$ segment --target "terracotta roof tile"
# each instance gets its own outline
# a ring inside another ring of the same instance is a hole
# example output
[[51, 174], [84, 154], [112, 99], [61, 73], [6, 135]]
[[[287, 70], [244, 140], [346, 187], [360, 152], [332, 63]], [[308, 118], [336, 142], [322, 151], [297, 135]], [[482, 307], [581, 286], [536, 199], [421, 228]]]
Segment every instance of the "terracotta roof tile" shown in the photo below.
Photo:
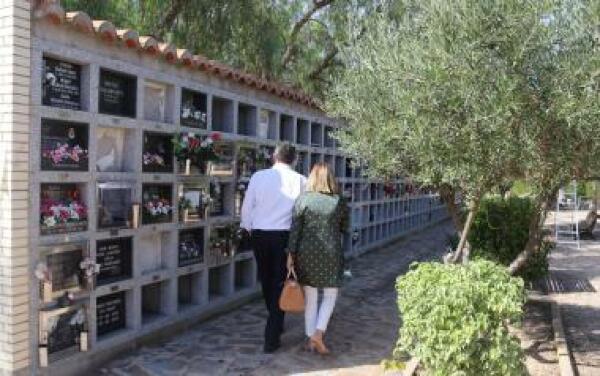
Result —
[[260, 90], [316, 108], [320, 108], [316, 100], [299, 90], [284, 86], [277, 82], [269, 81], [255, 75], [234, 68], [201, 55], [193, 55], [188, 49], [180, 49], [170, 43], [159, 43], [153, 36], [140, 36], [137, 31], [130, 29], [117, 29], [110, 21], [102, 20], [92, 20], [85, 12], [79, 11], [65, 13], [64, 9], [56, 2], [50, 1], [41, 1], [34, 11], [34, 17], [42, 19], [47, 19], [56, 24], [67, 24], [82, 32], [95, 35], [108, 42], [121, 41], [123, 45], [129, 48], [139, 48], [148, 53], [155, 56], [162, 56], [169, 63], [179, 63], [194, 69], [204, 70], [208, 73], [220, 76]]

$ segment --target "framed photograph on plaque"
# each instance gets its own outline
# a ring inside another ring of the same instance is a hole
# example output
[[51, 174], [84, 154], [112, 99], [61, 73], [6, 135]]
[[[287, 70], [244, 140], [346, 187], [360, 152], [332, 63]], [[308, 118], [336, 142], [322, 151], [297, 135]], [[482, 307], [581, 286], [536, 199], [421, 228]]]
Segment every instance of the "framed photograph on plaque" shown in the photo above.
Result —
[[172, 189], [171, 185], [165, 184], [143, 184], [142, 191], [142, 224], [146, 224], [167, 223], [172, 221], [172, 212], [173, 208], [172, 197]]
[[42, 105], [56, 107], [74, 110], [81, 110], [81, 66], [76, 64], [48, 57], [43, 57], [42, 93]]
[[46, 235], [66, 233], [83, 231], [87, 230], [88, 220], [87, 221], [88, 210], [82, 197], [80, 188], [77, 184], [71, 183], [42, 183], [40, 190], [40, 231], [41, 235]]
[[67, 122], [58, 120], [42, 119], [41, 126], [41, 169], [48, 171], [88, 171], [88, 159], [89, 129], [87, 124]]
[[126, 328], [126, 293], [123, 291], [112, 294], [98, 297], [96, 301], [96, 321], [97, 335], [100, 336]]
[[88, 323], [87, 312], [87, 308], [83, 303], [69, 307], [51, 310], [39, 311], [39, 341], [40, 345], [44, 346], [48, 356], [57, 355], [60, 353], [70, 351], [87, 351], [87, 327]]
[[205, 129], [207, 128], [207, 98], [206, 94], [199, 92], [183, 88], [182, 90], [180, 122], [182, 126]]
[[100, 269], [95, 281], [98, 286], [112, 283], [131, 278], [132, 274], [132, 237], [124, 237], [122, 238], [114, 238], [102, 240], [98, 240], [96, 244], [96, 263], [100, 265]]
[[82, 266], [82, 262], [87, 257], [88, 251], [87, 243], [83, 242], [40, 247], [40, 259], [35, 271], [36, 276], [40, 283], [40, 298], [45, 303], [51, 302], [65, 295], [65, 293], [71, 293], [75, 294], [85, 290], [88, 286], [86, 277]]
[[179, 231], [178, 254], [178, 266], [181, 267], [204, 262], [204, 228], [195, 228]]
[[97, 225], [98, 229], [131, 228], [133, 214], [132, 210], [133, 202], [134, 183], [130, 182], [99, 182], [97, 191], [98, 207], [98, 220]]
[[180, 185], [178, 191], [179, 203], [178, 210], [179, 208], [180, 221], [185, 223], [194, 222], [205, 219], [207, 210], [212, 202], [209, 192], [209, 185], [207, 181], [200, 181], [196, 182], [187, 182]]
[[102, 68], [100, 69], [99, 86], [98, 109], [100, 113], [104, 114], [135, 118], [136, 114], [137, 82], [137, 78], [134, 76]]
[[143, 151], [143, 164], [142, 168], [143, 172], [164, 173], [173, 173], [173, 144], [171, 136], [162, 133], [144, 132]]

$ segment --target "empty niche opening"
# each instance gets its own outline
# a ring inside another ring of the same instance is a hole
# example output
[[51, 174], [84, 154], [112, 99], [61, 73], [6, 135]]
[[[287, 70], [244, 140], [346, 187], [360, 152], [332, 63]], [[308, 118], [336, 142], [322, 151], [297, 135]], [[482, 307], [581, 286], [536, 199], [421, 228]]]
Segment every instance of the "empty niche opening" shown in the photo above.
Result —
[[353, 173], [352, 160], [350, 159], [346, 159], [345, 164], [345, 177], [350, 178], [354, 177], [353, 176]]
[[201, 305], [202, 303], [202, 272], [195, 273], [184, 275], [178, 277], [178, 310], [181, 311], [191, 307]]
[[148, 234], [139, 237], [139, 249], [140, 251], [137, 260], [142, 275], [153, 273], [167, 268], [169, 264], [168, 262], [170, 241], [171, 234], [168, 232], [155, 232]]
[[136, 169], [135, 152], [131, 152], [136, 149], [137, 145], [135, 138], [135, 130], [131, 129], [117, 128], [109, 128], [97, 127], [96, 134], [97, 147], [96, 168], [98, 172], [134, 172]]
[[259, 119], [258, 123], [257, 136], [262, 139], [266, 139], [277, 140], [277, 115], [275, 112], [264, 109], [261, 109], [259, 113]]
[[163, 281], [161, 282], [153, 283], [142, 287], [142, 324], [148, 324], [165, 316], [166, 312], [167, 282]]
[[325, 135], [324, 142], [324, 146], [328, 148], [333, 148], [337, 145], [333, 136], [334, 132], [334, 128], [330, 127], [331, 126], [326, 126], [325, 128], [325, 132], [324, 137]]
[[310, 143], [310, 126], [308, 120], [302, 119], [297, 119], [297, 143], [305, 145], [309, 145]]
[[121, 291], [119, 292], [97, 297], [96, 302], [96, 328], [98, 340], [102, 340], [116, 334], [128, 329], [130, 320], [128, 318], [131, 312], [132, 296], [131, 291]]
[[323, 128], [321, 124], [319, 123], [312, 123], [311, 126], [311, 145], [314, 147], [319, 147], [323, 146]]
[[295, 166], [295, 170], [299, 173], [305, 175], [309, 174], [308, 173], [309, 164], [308, 157], [308, 153], [306, 152], [299, 152], [297, 158]]
[[257, 111], [256, 107], [249, 105], [240, 103], [238, 106], [238, 134], [242, 135], [255, 137], [257, 134]]
[[336, 177], [338, 177], [340, 178], [345, 176], [345, 158], [339, 156], [335, 158], [335, 165]]
[[229, 295], [230, 289], [230, 265], [224, 265], [219, 267], [209, 268], [209, 300], [214, 300], [225, 297]]
[[173, 86], [153, 81], [146, 81], [144, 84], [144, 119], [150, 121], [173, 123], [172, 110], [174, 106], [174, 91]]
[[288, 115], [282, 114], [280, 117], [280, 140], [293, 143], [294, 141], [294, 118]]
[[335, 176], [335, 157], [331, 155], [325, 155], [324, 157], [324, 161], [329, 167], [334, 174]]
[[213, 97], [212, 104], [212, 130], [229, 133], [233, 133], [234, 127], [234, 108], [233, 101], [223, 98], [217, 97]]
[[319, 154], [311, 154], [310, 165], [310, 169], [311, 171], [314, 166], [314, 165], [322, 161], [322, 156]]
[[234, 284], [236, 291], [254, 287], [256, 279], [256, 273], [253, 260], [249, 259], [247, 260], [237, 261], [235, 264], [235, 269]]

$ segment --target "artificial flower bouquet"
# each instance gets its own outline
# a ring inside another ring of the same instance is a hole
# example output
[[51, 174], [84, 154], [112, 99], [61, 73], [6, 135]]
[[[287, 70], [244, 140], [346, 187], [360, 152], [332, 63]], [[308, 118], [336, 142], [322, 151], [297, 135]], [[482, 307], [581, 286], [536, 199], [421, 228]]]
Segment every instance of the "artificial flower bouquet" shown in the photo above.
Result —
[[78, 145], [70, 145], [66, 143], [57, 142], [54, 147], [48, 148], [42, 151], [42, 164], [52, 166], [53, 168], [73, 166], [77, 167], [86, 163], [88, 158], [88, 150]]
[[81, 231], [87, 230], [87, 208], [84, 203], [75, 198], [56, 199], [46, 198], [41, 198], [40, 217], [41, 231], [42, 235]]
[[157, 195], [152, 195], [152, 197], [144, 200], [143, 205], [143, 222], [146, 224], [151, 223], [155, 223], [168, 222], [171, 220], [172, 208], [170, 200], [160, 197]]
[[190, 174], [191, 168], [195, 166], [201, 173], [205, 173], [207, 163], [211, 161], [219, 161], [218, 148], [215, 143], [221, 140], [221, 134], [216, 131], [207, 136], [202, 136], [192, 133], [184, 133], [180, 134], [173, 139], [175, 157], [182, 166], [181, 170], [184, 170], [186, 175]]

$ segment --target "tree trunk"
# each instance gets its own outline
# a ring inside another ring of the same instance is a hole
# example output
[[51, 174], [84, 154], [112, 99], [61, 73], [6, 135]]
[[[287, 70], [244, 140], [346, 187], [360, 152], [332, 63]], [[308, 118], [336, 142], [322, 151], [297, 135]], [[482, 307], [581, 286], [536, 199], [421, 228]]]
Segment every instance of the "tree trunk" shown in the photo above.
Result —
[[556, 196], [558, 188], [555, 188], [540, 194], [535, 204], [535, 212], [530, 221], [528, 230], [529, 234], [528, 240], [523, 250], [511, 263], [508, 268], [508, 272], [512, 275], [515, 275], [520, 269], [526, 265], [530, 257], [539, 251], [542, 239], [542, 234], [547, 212], [551, 202]]
[[469, 212], [465, 223], [462, 231], [460, 240], [456, 250], [452, 258], [452, 262], [456, 263], [461, 261], [465, 264], [468, 260], [470, 248], [467, 238], [473, 222], [476, 215], [479, 207], [480, 200], [481, 199], [477, 198], [470, 203], [469, 208]]
[[462, 232], [464, 225], [461, 213], [461, 209], [456, 203], [456, 190], [451, 187], [447, 186], [442, 186], [439, 190], [440, 195], [442, 202], [446, 205], [452, 221], [455, 228], [459, 236]]

